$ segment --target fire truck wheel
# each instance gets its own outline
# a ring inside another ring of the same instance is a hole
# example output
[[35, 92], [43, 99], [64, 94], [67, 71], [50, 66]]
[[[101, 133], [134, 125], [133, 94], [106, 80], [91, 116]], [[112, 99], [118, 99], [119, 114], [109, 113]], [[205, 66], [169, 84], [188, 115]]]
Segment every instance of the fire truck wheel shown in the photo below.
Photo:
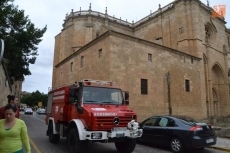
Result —
[[77, 128], [72, 128], [69, 133], [68, 138], [68, 145], [70, 149], [70, 153], [86, 153], [86, 149], [84, 148], [87, 148], [86, 145], [87, 144], [85, 140], [81, 140], [80, 141], [78, 132]]
[[136, 140], [134, 139], [127, 139], [126, 141], [122, 142], [115, 142], [116, 149], [117, 149], [119, 153], [129, 153], [133, 152], [133, 151], [135, 148], [136, 144]]
[[58, 134], [53, 134], [53, 126], [52, 122], [50, 122], [48, 128], [49, 142], [54, 144], [58, 143], [60, 139], [60, 135]]

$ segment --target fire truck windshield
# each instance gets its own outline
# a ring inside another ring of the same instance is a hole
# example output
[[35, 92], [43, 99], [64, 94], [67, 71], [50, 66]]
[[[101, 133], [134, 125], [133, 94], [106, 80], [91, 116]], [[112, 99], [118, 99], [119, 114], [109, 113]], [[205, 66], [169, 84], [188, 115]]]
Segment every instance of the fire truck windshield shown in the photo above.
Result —
[[104, 104], [115, 104], [117, 105], [122, 104], [123, 99], [121, 90], [119, 89], [111, 88], [93, 87], [83, 87], [83, 103], [87, 103]]

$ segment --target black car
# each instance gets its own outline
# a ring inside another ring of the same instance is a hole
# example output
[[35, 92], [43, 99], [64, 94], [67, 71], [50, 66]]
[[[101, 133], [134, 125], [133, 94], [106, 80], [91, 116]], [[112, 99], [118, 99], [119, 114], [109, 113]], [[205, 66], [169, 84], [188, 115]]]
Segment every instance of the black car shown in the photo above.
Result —
[[24, 114], [31, 114], [32, 115], [33, 114], [33, 110], [30, 108], [25, 108]]
[[140, 123], [140, 128], [144, 129], [143, 130], [143, 135], [139, 139], [139, 141], [143, 141], [153, 143], [159, 145], [164, 145], [170, 147], [173, 152], [177, 153], [182, 152], [186, 150], [197, 149], [203, 149], [208, 146], [216, 144], [216, 137], [215, 132], [210, 125], [197, 121], [194, 119], [190, 117], [184, 116], [153, 116]]

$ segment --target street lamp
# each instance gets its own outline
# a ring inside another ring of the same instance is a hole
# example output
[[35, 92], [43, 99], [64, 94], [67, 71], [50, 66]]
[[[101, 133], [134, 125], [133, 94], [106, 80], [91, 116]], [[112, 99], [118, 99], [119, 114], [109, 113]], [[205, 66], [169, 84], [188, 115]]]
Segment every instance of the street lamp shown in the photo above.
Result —
[[170, 72], [168, 72], [166, 76], [168, 88], [168, 103], [169, 115], [172, 115], [172, 111], [171, 102], [171, 98], [170, 87], [171, 83]]

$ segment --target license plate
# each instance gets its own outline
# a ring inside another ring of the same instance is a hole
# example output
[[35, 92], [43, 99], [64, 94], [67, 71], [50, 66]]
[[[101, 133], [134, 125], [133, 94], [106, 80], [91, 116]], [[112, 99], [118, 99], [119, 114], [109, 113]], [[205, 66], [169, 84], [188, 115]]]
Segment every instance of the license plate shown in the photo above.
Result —
[[210, 139], [206, 139], [206, 143], [210, 143], [214, 142], [214, 139], [212, 138]]
[[119, 131], [122, 131], [123, 132], [127, 130], [127, 127], [114, 127], [116, 128], [112, 128], [111, 131], [117, 131], [115, 132]]
[[116, 137], [118, 138], [125, 137], [125, 134], [123, 133], [116, 133]]

